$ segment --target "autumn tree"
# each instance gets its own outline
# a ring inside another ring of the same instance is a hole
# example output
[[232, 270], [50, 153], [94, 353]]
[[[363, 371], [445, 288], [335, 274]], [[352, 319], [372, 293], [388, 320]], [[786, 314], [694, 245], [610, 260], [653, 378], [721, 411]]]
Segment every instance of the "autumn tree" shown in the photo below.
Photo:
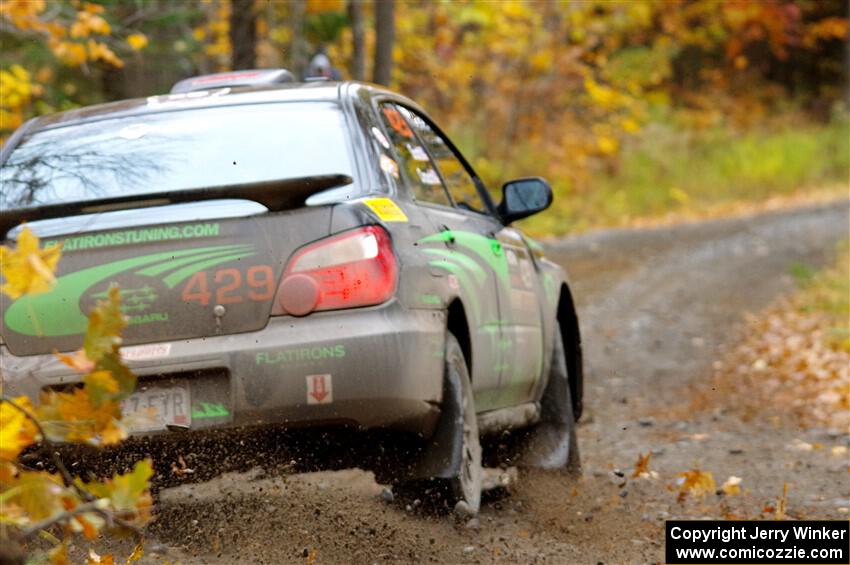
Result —
[[375, 41], [373, 82], [380, 84], [389, 85], [392, 79], [393, 51], [395, 40], [395, 0], [375, 0]]
[[349, 67], [352, 80], [365, 80], [366, 76], [365, 30], [364, 16], [363, 11], [363, 0], [349, 0], [348, 5], [348, 16], [351, 28], [351, 59]]
[[231, 65], [233, 69], [248, 69], [256, 67], [257, 27], [257, 17], [254, 0], [231, 0], [230, 21], [229, 31], [232, 48], [232, 60]]
[[56, 106], [50, 103], [49, 94], [61, 105], [62, 96], [45, 90], [61, 69], [76, 69], [90, 75], [101, 69], [120, 68], [125, 65], [119, 53], [130, 54], [147, 48], [148, 40], [146, 36], [114, 19], [101, 4], [93, 2], [47, 2], [43, 0], [4, 0], [0, 5], [0, 41], [8, 52], [37, 51], [38, 68], [28, 68], [20, 62], [9, 64], [0, 54], [0, 142], [34, 112], [43, 113], [55, 110]]

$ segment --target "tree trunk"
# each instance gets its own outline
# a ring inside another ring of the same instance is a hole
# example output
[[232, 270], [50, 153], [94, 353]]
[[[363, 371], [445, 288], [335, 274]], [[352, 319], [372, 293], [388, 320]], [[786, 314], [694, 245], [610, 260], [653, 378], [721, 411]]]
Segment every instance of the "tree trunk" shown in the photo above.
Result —
[[376, 39], [374, 59], [374, 70], [373, 81], [378, 84], [389, 85], [391, 80], [395, 26], [394, 15], [395, 0], [375, 0], [375, 23]]
[[350, 73], [353, 80], [365, 80], [366, 76], [365, 59], [365, 34], [363, 14], [363, 0], [349, 0], [348, 5], [348, 11], [350, 23], [352, 30], [352, 56], [350, 64]]
[[289, 3], [289, 11], [291, 30], [290, 63], [290, 69], [296, 77], [303, 78], [307, 62], [306, 60], [304, 32], [304, 22], [306, 6], [305, 0], [291, 0]]
[[257, 42], [256, 25], [256, 13], [254, 9], [254, 0], [231, 0], [230, 33], [230, 37], [232, 48], [232, 69], [249, 69], [256, 67], [256, 46]]

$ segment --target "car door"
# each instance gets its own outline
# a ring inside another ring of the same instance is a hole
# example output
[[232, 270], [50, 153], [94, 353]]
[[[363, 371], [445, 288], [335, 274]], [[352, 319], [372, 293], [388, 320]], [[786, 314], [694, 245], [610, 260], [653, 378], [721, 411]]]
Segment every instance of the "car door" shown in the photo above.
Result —
[[492, 218], [456, 208], [428, 151], [403, 114], [406, 110], [392, 102], [379, 103], [379, 113], [403, 179], [410, 189], [411, 195], [431, 224], [431, 233], [419, 240], [416, 246], [426, 255], [435, 275], [444, 276], [464, 302], [474, 354], [471, 364], [471, 374], [477, 410], [484, 411], [496, 407], [500, 391], [501, 364], [503, 360], [498, 295], [497, 272], [506, 266], [498, 242], [488, 235], [495, 229]]
[[499, 315], [498, 320], [488, 330], [491, 338], [496, 340], [496, 353], [494, 371], [499, 374], [499, 389], [489, 400], [493, 408], [514, 405], [530, 399], [542, 368], [542, 341], [541, 314], [535, 291], [535, 271], [530, 254], [521, 235], [515, 229], [503, 226], [493, 215], [485, 201], [486, 193], [469, 166], [443, 134], [426, 117], [411, 109], [400, 106], [399, 110], [426, 149], [453, 204], [451, 209], [444, 207], [432, 209], [431, 215], [442, 230], [447, 228], [453, 233], [456, 245], [466, 247], [476, 259], [488, 265], [494, 277]]

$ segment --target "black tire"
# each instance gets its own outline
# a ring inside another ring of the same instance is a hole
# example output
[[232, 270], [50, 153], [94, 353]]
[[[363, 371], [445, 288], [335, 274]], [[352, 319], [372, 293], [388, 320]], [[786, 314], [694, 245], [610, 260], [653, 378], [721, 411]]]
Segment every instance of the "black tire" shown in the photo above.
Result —
[[472, 390], [466, 361], [458, 341], [451, 332], [447, 332], [445, 354], [445, 378], [455, 380], [461, 384], [462, 418], [457, 424], [463, 426], [463, 438], [460, 467], [457, 476], [446, 479], [441, 479], [451, 497], [451, 502], [455, 505], [462, 502], [467, 506], [466, 511], [473, 514], [477, 513], [480, 507], [482, 476], [482, 451]]
[[566, 463], [563, 468], [570, 473], [581, 473], [581, 460], [576, 431], [576, 420], [574, 416], [573, 404], [565, 351], [560, 326], [556, 323], [555, 328], [553, 354], [548, 384], [541, 402], [541, 424], [550, 424], [567, 427], [566, 436], [568, 441]]
[[560, 329], [556, 324], [552, 357], [546, 388], [541, 399], [541, 415], [540, 422], [531, 428], [514, 432], [505, 438], [501, 438], [498, 444], [493, 450], [493, 458], [497, 464], [518, 464], [523, 467], [562, 471], [572, 475], [578, 475], [581, 471], [581, 460], [577, 437], [573, 405], [565, 352]]
[[[437, 512], [453, 509], [460, 514], [475, 515], [480, 508], [482, 476], [483, 472], [481, 462], [482, 452], [472, 391], [466, 361], [458, 341], [451, 332], [447, 332], [444, 361], [444, 405], [437, 433], [419, 456], [425, 458], [424, 465], [430, 468], [429, 463], [436, 463], [437, 474], [428, 479], [416, 478], [395, 482], [394, 491], [403, 499], [419, 499]], [[438, 461], [434, 457], [446, 459]]]

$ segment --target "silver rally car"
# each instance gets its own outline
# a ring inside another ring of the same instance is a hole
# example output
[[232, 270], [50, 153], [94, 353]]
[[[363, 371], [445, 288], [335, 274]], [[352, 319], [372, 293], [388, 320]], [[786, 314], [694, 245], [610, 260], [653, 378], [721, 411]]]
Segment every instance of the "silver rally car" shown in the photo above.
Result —
[[78, 349], [87, 323], [86, 313], [117, 284], [128, 321], [122, 354], [139, 378], [137, 391], [123, 403], [126, 424], [134, 437], [193, 437], [223, 431], [308, 427], [396, 432], [406, 438], [405, 466], [388, 471], [392, 481], [406, 485], [429, 485], [477, 511], [480, 498], [482, 439], [521, 429], [520, 464], [575, 469], [579, 461], [574, 428], [582, 409], [582, 365], [579, 327], [564, 271], [510, 223], [548, 208], [553, 196], [549, 184], [537, 177], [504, 183], [498, 204], [451, 141], [416, 103], [387, 90], [361, 83], [297, 82], [284, 69], [225, 73], [183, 80], [168, 94], [83, 108], [32, 120], [17, 130], [0, 152], [0, 227], [5, 240], [13, 242], [23, 221], [46, 242], [64, 242], [55, 286], [49, 293], [0, 301], [0, 370], [5, 391], [37, 399], [42, 389], [74, 386], [78, 378], [51, 353]]

